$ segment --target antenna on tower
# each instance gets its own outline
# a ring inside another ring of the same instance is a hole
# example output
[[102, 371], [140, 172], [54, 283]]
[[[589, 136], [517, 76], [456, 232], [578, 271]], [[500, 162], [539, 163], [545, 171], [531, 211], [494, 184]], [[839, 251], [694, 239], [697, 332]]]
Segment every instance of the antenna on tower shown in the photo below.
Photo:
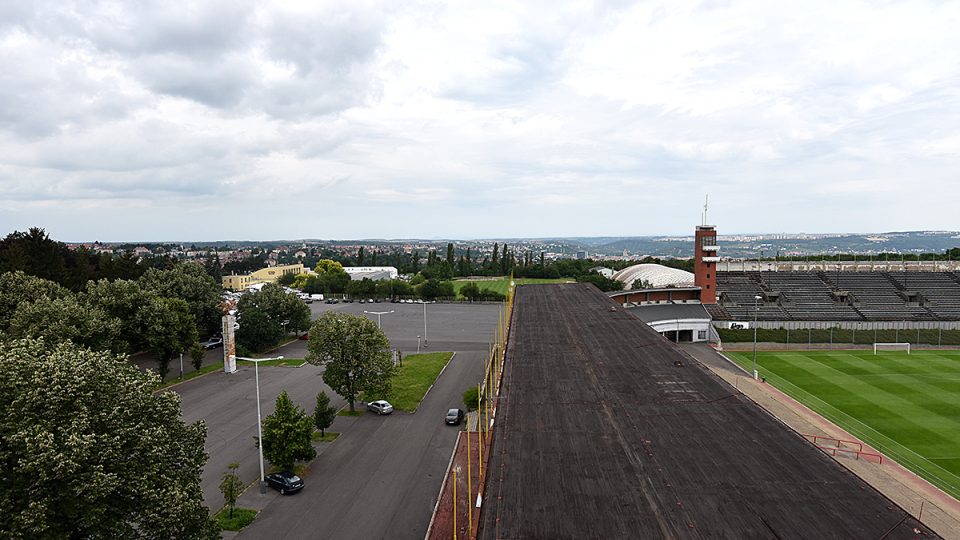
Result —
[[702, 225], [707, 225], [707, 214], [708, 210], [709, 194], [706, 194], [705, 199], [704, 208], [702, 216], [703, 221]]

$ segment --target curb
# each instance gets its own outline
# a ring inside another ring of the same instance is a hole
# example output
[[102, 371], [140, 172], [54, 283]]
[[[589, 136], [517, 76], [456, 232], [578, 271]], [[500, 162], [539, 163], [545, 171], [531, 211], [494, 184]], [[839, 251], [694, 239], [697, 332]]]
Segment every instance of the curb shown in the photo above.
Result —
[[450, 475], [452, 464], [454, 460], [459, 446], [460, 437], [459, 434], [455, 443], [445, 472], [444, 481], [438, 494], [427, 530], [423, 539], [426, 540], [430, 538], [430, 534], [438, 511], [440, 502], [445, 491]]

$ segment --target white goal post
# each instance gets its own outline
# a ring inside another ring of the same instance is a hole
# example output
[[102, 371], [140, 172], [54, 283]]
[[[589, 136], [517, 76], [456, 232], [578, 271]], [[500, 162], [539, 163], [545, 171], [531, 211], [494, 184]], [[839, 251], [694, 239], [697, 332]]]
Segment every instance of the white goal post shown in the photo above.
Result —
[[875, 356], [879, 351], [893, 350], [900, 351], [905, 350], [909, 356], [911, 350], [910, 343], [874, 343], [874, 352]]

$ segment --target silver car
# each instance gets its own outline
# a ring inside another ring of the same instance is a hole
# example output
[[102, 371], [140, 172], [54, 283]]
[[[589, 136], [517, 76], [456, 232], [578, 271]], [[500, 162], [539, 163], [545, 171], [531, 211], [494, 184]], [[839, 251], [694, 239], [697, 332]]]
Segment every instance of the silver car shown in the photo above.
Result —
[[379, 415], [389, 414], [393, 412], [393, 406], [385, 400], [379, 400], [368, 403], [367, 408], [370, 411], [376, 412]]

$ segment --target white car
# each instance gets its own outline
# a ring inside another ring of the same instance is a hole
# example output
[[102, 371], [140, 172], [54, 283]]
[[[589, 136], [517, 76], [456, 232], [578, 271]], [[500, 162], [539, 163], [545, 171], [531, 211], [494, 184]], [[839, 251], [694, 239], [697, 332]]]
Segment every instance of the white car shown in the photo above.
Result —
[[376, 412], [379, 415], [389, 414], [393, 412], [393, 408], [391, 404], [384, 400], [379, 400], [368, 403], [367, 408], [370, 411]]
[[206, 350], [212, 349], [222, 345], [223, 341], [222, 337], [214, 336], [200, 343], [201, 346]]

